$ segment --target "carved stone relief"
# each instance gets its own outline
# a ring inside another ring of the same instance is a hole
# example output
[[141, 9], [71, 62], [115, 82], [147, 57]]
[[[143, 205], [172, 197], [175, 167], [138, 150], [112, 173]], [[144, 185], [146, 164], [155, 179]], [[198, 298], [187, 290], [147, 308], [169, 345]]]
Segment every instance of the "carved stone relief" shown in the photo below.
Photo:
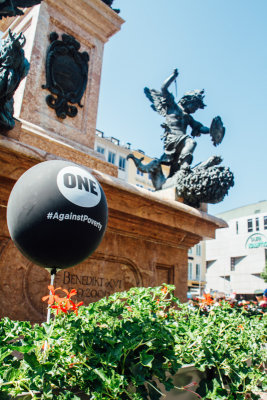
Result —
[[51, 32], [49, 38], [51, 43], [47, 50], [46, 63], [46, 84], [42, 86], [43, 89], [47, 89], [52, 93], [46, 97], [46, 101], [47, 105], [55, 110], [58, 117], [64, 120], [67, 116], [74, 117], [77, 115], [78, 111], [77, 107], [68, 103], [74, 104], [77, 103], [79, 107], [83, 107], [80, 102], [86, 88], [88, 76], [88, 70], [89, 54], [86, 52], [79, 52], [80, 44], [73, 36], [65, 34], [62, 35], [62, 40], [59, 40], [59, 35], [55, 32]]

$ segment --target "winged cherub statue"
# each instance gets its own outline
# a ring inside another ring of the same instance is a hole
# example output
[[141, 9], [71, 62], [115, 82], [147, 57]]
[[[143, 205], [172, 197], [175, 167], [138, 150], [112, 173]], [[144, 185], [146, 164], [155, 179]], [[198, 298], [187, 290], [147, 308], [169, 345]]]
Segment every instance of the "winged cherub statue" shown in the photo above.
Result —
[[[183, 198], [183, 202], [194, 207], [199, 207], [201, 203], [216, 203], [221, 201], [228, 192], [229, 188], [234, 185], [234, 177], [231, 171], [227, 168], [219, 165], [223, 160], [220, 156], [212, 156], [207, 160], [192, 167], [193, 154], [197, 142], [193, 139], [203, 134], [210, 134], [214, 147], [222, 142], [225, 133], [225, 129], [220, 116], [214, 117], [209, 128], [194, 119], [192, 115], [196, 110], [205, 108], [204, 99], [204, 90], [195, 90], [187, 93], [176, 103], [173, 95], [169, 92], [168, 88], [178, 75], [178, 71], [176, 68], [171, 75], [164, 81], [160, 92], [146, 87], [144, 90], [146, 95], [151, 102], [152, 109], [165, 117], [165, 121], [162, 125], [164, 132], [162, 136], [164, 144], [164, 153], [160, 158], [156, 158], [147, 164], [142, 164], [143, 158], [139, 159], [132, 154], [127, 155], [127, 159], [132, 159], [138, 170], [149, 174], [153, 185], [156, 190], [166, 189], [170, 187], [175, 187], [177, 196]], [[162, 165], [166, 165], [170, 167], [169, 176], [165, 177], [162, 169]], [[186, 132], [188, 127], [192, 128], [190, 134]]]
[[[161, 125], [165, 130], [162, 136], [164, 144], [164, 152], [159, 160], [161, 164], [170, 165], [170, 171], [169, 178], [173, 176], [179, 169], [188, 169], [192, 162], [193, 158], [193, 153], [196, 146], [196, 141], [192, 139], [201, 135], [210, 133], [212, 137], [214, 145], [218, 144], [222, 141], [225, 131], [221, 120], [218, 116], [214, 118], [210, 128], [204, 126], [193, 118], [191, 115], [199, 109], [204, 109], [205, 105], [203, 101], [204, 97], [204, 90], [196, 90], [188, 92], [176, 103], [173, 95], [169, 92], [168, 88], [178, 75], [178, 71], [176, 68], [171, 75], [164, 81], [160, 92], [146, 87], [144, 90], [145, 94], [152, 103], [152, 109], [165, 117], [165, 122]], [[191, 128], [191, 136], [186, 132], [189, 125]]]

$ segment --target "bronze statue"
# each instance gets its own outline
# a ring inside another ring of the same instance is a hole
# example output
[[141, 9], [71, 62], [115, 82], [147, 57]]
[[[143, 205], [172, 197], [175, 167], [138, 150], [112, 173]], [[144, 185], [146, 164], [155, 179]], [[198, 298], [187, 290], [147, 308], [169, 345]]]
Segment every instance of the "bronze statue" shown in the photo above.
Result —
[[13, 96], [21, 81], [28, 73], [30, 65], [25, 57], [23, 48], [25, 44], [26, 40], [22, 33], [18, 35], [14, 34], [9, 29], [8, 36], [3, 42], [0, 54], [0, 125], [6, 129], [12, 129], [15, 124], [13, 117]]
[[22, 10], [19, 8], [26, 8], [31, 7], [40, 3], [43, 0], [0, 0], [0, 20], [4, 17], [13, 17], [18, 15], [22, 15], [24, 14]]
[[[172, 186], [176, 187], [177, 194], [183, 198], [185, 203], [198, 207], [201, 202], [206, 202], [215, 203], [221, 201], [231, 185], [233, 187], [233, 175], [229, 169], [218, 165], [222, 161], [221, 157], [213, 156], [206, 161], [192, 168], [193, 153], [196, 147], [196, 142], [194, 138], [206, 134], [210, 134], [214, 147], [222, 142], [225, 132], [221, 118], [218, 116], [213, 119], [210, 128], [206, 127], [202, 124], [194, 119], [192, 114], [199, 109], [204, 109], [204, 90], [196, 90], [188, 92], [176, 103], [174, 97], [168, 89], [171, 84], [178, 76], [178, 71], [176, 68], [171, 75], [165, 80], [161, 88], [161, 91], [145, 88], [144, 92], [152, 104], [151, 107], [165, 118], [165, 122], [161, 126], [165, 129], [162, 137], [164, 145], [164, 154], [158, 159], [156, 158], [146, 165], [142, 164], [142, 159], [138, 159], [131, 154], [127, 157], [132, 159], [139, 170], [143, 172], [150, 173], [153, 185], [156, 191]], [[161, 165], [165, 165], [170, 166], [169, 176], [166, 178], [163, 173]], [[186, 133], [188, 127], [192, 128], [190, 134]]]
[[120, 13], [120, 10], [119, 9], [115, 9], [114, 10], [111, 6], [114, 0], [101, 0], [106, 4], [111, 8], [112, 8], [112, 10], [116, 12], [116, 13]]
[[[176, 68], [171, 76], [165, 80], [161, 88], [161, 93], [153, 89], [144, 88], [145, 94], [152, 103], [152, 109], [156, 111], [165, 117], [165, 121], [162, 125], [165, 131], [162, 137], [164, 142], [164, 153], [160, 159], [161, 164], [170, 165], [170, 172], [169, 177], [173, 176], [179, 169], [186, 169], [191, 165], [193, 158], [193, 153], [197, 143], [192, 138], [197, 137], [201, 135], [210, 133], [210, 129], [204, 126], [193, 118], [192, 114], [199, 109], [204, 109], [205, 105], [203, 101], [204, 97], [204, 90], [196, 90], [186, 93], [176, 104], [174, 97], [168, 90], [169, 86], [178, 77], [178, 72]], [[220, 117], [216, 117], [213, 121], [212, 126], [216, 123], [221, 133], [220, 143], [224, 135], [225, 129], [222, 124]], [[186, 133], [188, 126], [192, 128], [191, 136]], [[219, 142], [214, 143], [219, 145]]]

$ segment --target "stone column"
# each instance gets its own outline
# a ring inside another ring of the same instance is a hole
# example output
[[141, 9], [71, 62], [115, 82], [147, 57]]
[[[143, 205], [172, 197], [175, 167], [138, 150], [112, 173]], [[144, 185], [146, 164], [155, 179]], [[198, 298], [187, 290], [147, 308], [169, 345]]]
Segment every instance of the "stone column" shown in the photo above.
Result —
[[[31, 65], [29, 74], [22, 82], [15, 95], [15, 112], [14, 116], [23, 122], [24, 130], [35, 130], [44, 135], [72, 144], [79, 144], [94, 149], [94, 144], [98, 102], [101, 73], [104, 45], [112, 35], [119, 31], [123, 22], [122, 18], [103, 2], [99, 0], [44, 0], [40, 5], [25, 10], [25, 15], [15, 18], [3, 19], [0, 23], [0, 30], [5, 30], [4, 39], [8, 28], [17, 33], [22, 32], [26, 38], [25, 53]], [[81, 101], [83, 108], [78, 107], [78, 113], [76, 117], [63, 119], [57, 117], [54, 110], [46, 105], [46, 96], [51, 93], [41, 87], [46, 83], [45, 66], [47, 49], [50, 43], [49, 36], [51, 32], [57, 32], [60, 41], [63, 34], [71, 35], [81, 44], [79, 52], [87, 52], [90, 58], [87, 87]]]

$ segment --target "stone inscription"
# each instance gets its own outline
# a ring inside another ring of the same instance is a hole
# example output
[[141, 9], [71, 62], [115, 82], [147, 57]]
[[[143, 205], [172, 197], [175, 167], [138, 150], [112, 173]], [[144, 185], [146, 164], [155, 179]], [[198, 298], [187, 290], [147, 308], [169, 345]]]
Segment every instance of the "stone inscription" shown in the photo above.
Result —
[[[38, 323], [46, 320], [47, 312], [47, 303], [42, 302], [42, 297], [48, 294], [48, 286], [50, 283], [50, 275], [45, 269], [34, 265], [25, 259], [22, 255], [15, 247], [11, 240], [0, 243], [0, 249], [2, 249], [0, 261], [0, 302], [1, 306], [0, 313], [0, 317], [7, 316], [12, 319], [23, 319]], [[75, 267], [63, 270], [57, 272], [54, 283], [55, 288], [60, 287], [68, 290], [77, 289], [77, 295], [72, 299], [75, 301], [83, 301], [85, 305], [95, 302], [116, 292], [127, 290], [133, 287], [142, 285], [142, 280], [135, 266], [113, 257], [105, 259], [90, 257], [83, 263]]]
[[71, 273], [67, 271], [64, 271], [63, 281], [63, 285], [70, 291], [74, 286], [77, 291], [77, 298], [82, 299], [86, 298], [90, 299], [101, 298], [107, 296], [116, 291], [123, 289], [123, 285], [122, 280], [118, 279], [110, 279], [101, 277], [85, 275], [80, 275]]

